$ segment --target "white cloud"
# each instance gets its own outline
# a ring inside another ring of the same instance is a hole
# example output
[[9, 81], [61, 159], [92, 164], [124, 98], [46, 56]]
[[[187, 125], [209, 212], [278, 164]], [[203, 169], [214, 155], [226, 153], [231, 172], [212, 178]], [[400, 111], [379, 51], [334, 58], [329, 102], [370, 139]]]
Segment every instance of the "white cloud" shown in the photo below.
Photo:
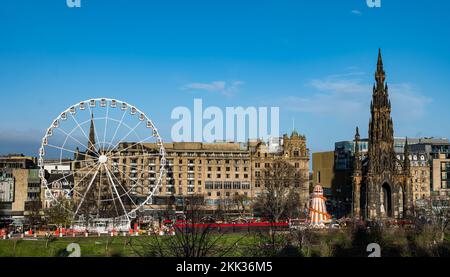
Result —
[[329, 78], [324, 79], [315, 79], [310, 82], [310, 86], [317, 90], [322, 91], [326, 91], [338, 93], [359, 93], [364, 91], [368, 86], [362, 84], [357, 80], [343, 79]]
[[230, 82], [222, 81], [213, 81], [215, 82], [207, 83], [193, 83], [187, 84], [182, 87], [183, 90], [196, 91], [198, 91], [217, 92], [227, 96], [230, 96], [239, 91], [239, 89], [244, 82], [240, 81], [234, 81]]
[[225, 88], [226, 82], [220, 81], [214, 81], [216, 82], [208, 83], [194, 83], [188, 84], [184, 86], [184, 89], [189, 90], [197, 90], [216, 91], [222, 90]]
[[295, 96], [287, 97], [284, 102], [288, 105], [288, 109], [292, 111], [311, 113], [318, 115], [324, 115], [344, 117], [350, 117], [362, 111], [364, 107], [362, 103], [355, 101], [351, 99], [346, 99], [342, 98], [335, 94], [316, 94], [310, 97], [297, 97]]
[[284, 101], [289, 110], [300, 112], [311, 113], [318, 115], [336, 116], [346, 118], [351, 117], [358, 113], [362, 112], [367, 101], [363, 100], [364, 93], [370, 92], [370, 86], [363, 83], [358, 77], [365, 74], [361, 72], [350, 72], [350, 73], [330, 75], [323, 78], [317, 78], [310, 81], [305, 86], [313, 92], [304, 97], [296, 96], [287, 97]]
[[[333, 116], [341, 118], [368, 117], [369, 106], [372, 98], [372, 84], [364, 73], [360, 72], [353, 72], [344, 74], [330, 75], [323, 78], [314, 79], [307, 83], [306, 87], [313, 90], [303, 96], [294, 96], [286, 97], [282, 102], [288, 110], [319, 115]], [[411, 84], [405, 83], [393, 84], [389, 86], [390, 98], [392, 102], [394, 117], [400, 122], [409, 118], [419, 119], [425, 117], [427, 110], [427, 106], [432, 100], [431, 98], [424, 96], [420, 90], [416, 88]]]
[[417, 119], [422, 118], [426, 115], [427, 105], [433, 101], [432, 98], [427, 97], [422, 94], [422, 92], [413, 85], [408, 83], [397, 84], [389, 85], [389, 89], [394, 112], [397, 118], [406, 119], [410, 118]]

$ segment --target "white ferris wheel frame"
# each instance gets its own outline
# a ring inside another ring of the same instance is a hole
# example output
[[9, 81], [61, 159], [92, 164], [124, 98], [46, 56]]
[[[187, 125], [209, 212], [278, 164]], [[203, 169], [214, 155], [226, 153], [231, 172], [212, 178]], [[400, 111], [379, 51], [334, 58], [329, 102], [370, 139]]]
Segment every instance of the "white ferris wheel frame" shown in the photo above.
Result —
[[[87, 139], [87, 136], [81, 126], [90, 121], [78, 122], [75, 117], [76, 113], [87, 108], [92, 112], [92, 108], [98, 107], [107, 109], [105, 117], [93, 118], [99, 120], [106, 120], [103, 136], [103, 141], [98, 140], [99, 133], [95, 132], [96, 138], [96, 145], [102, 142], [104, 147], [108, 144], [106, 155], [110, 155], [123, 141], [119, 140], [117, 144], [113, 144], [121, 125], [127, 127], [131, 131], [122, 139], [125, 139], [133, 132], [140, 138], [135, 129], [143, 122], [147, 122], [145, 128], [151, 129], [151, 135], [138, 142], [132, 144], [132, 146], [118, 152], [119, 153], [129, 149], [134, 146], [144, 143], [146, 139], [155, 138], [159, 150], [156, 156], [160, 157], [160, 162], [159, 173], [154, 184], [153, 189], [149, 185], [149, 192], [147, 198], [142, 203], [136, 204], [133, 200], [134, 208], [128, 212], [125, 208], [121, 198], [126, 194], [131, 199], [129, 192], [137, 185], [137, 181], [127, 192], [119, 182], [118, 183], [125, 192], [121, 194], [118, 193], [113, 177], [118, 181], [117, 177], [115, 177], [105, 164], [101, 164], [97, 167], [93, 167], [88, 173], [89, 175], [95, 169], [94, 177], [91, 181], [85, 193], [87, 193], [102, 165], [104, 167], [110, 186], [115, 190], [116, 196], [109, 200], [114, 201], [118, 199], [122, 207], [124, 213], [118, 217], [126, 216], [128, 221], [136, 217], [136, 212], [146, 205], [151, 205], [153, 198], [161, 187], [166, 165], [166, 153], [162, 139], [156, 127], [151, 119], [143, 112], [135, 106], [120, 100], [108, 98], [93, 98], [78, 103], [61, 112], [57, 118], [53, 120], [41, 142], [41, 146], [39, 150], [39, 157], [38, 162], [40, 179], [46, 190], [51, 192], [54, 190], [49, 187], [44, 168], [45, 162], [45, 148], [48, 147], [62, 150], [60, 151], [60, 161], [59, 165], [63, 164], [62, 151], [77, 153], [75, 150], [70, 150], [64, 148], [69, 136], [83, 146], [86, 145], [70, 135], [79, 129]], [[51, 137], [55, 128], [61, 131], [67, 136], [61, 147], [54, 146], [48, 144], [49, 137]], [[106, 130], [108, 126], [108, 120], [119, 122], [114, 134], [110, 142], [106, 142]], [[68, 120], [70, 115], [77, 126], [69, 132], [62, 131], [59, 127], [61, 122]], [[138, 115], [138, 119], [139, 123], [133, 128], [123, 122], [127, 113], [132, 116]], [[108, 118], [110, 108], [116, 109], [120, 109], [123, 113], [121, 120]], [[52, 184], [68, 177], [75, 174], [76, 169], [72, 168], [71, 174], [65, 175], [60, 179], [52, 182]], [[80, 207], [84, 200], [84, 197], [74, 213], [74, 219], [77, 214]], [[53, 193], [50, 193], [52, 200], [59, 204], [58, 200]], [[75, 183], [71, 191], [76, 187]], [[111, 156], [114, 157], [117, 153]], [[95, 158], [90, 161], [95, 161]], [[129, 176], [126, 177], [131, 180]]]

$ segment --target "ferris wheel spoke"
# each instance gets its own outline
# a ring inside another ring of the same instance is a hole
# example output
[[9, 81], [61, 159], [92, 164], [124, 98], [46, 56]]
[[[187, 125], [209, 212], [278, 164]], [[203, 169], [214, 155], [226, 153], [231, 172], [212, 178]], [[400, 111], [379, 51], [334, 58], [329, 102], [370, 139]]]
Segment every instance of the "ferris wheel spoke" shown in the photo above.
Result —
[[102, 180], [102, 175], [103, 175], [101, 171], [101, 167], [100, 169], [98, 190], [97, 208], [97, 214], [98, 216], [100, 212], [101, 196]]
[[[112, 153], [114, 152], [114, 148], [112, 149], [109, 148], [112, 146], [114, 146], [113, 141], [115, 140], [113, 140], [109, 142], [104, 141], [106, 142], [104, 143], [109, 145], [108, 150], [110, 150], [105, 152], [107, 153]], [[120, 124], [124, 126], [129, 130], [132, 130], [132, 127], [131, 127], [127, 124], [123, 122]], [[141, 139], [138, 133], [134, 129], [134, 133], [138, 139], [138, 140], [142, 140]], [[109, 119], [114, 122], [120, 123], [120, 121], [116, 119], [110, 118]]]
[[[123, 166], [124, 166], [131, 169], [131, 170], [135, 170], [140, 172], [141, 171], [145, 171], [145, 166], [143, 165], [139, 167], [141, 168], [137, 168], [129, 165], [123, 164], [120, 165]], [[118, 165], [117, 167], [119, 167]], [[117, 170], [119, 170], [118, 168]], [[148, 173], [150, 173], [149, 171]]]
[[73, 160], [69, 160], [63, 161], [62, 160], [59, 162], [54, 162], [48, 163], [44, 162], [45, 166], [49, 166], [62, 165], [70, 165], [74, 162]]
[[[62, 147], [66, 147], [65, 146], [69, 138], [69, 134], [71, 136], [78, 128], [78, 126], [75, 126], [75, 127], [71, 129], [71, 131], [67, 134], [63, 144]], [[61, 150], [60, 155], [60, 159], [62, 159], [62, 154], [63, 154]], [[81, 124], [84, 124], [88, 122], [89, 121], [86, 121]], [[84, 146], [87, 151], [88, 147]]]
[[[47, 144], [46, 146], [63, 151], [64, 151], [75, 154], [87, 157], [91, 157], [92, 158], [92, 156], [88, 154], [85, 154], [71, 150], [68, 149], [64, 147], [54, 145], [50, 144]], [[96, 160], [99, 158], [95, 158], [93, 159], [91, 160]]]
[[[75, 174], [75, 171], [73, 171], [73, 172], [67, 175], [65, 175], [62, 177], [48, 184], [51, 185], [64, 179], [66, 179], [67, 182], [67, 179], [66, 178]], [[84, 170], [89, 168], [90, 167], [92, 166], [86, 166], [82, 168], [79, 170]]]
[[[88, 172], [87, 174], [82, 177], [78, 183], [82, 183], [86, 178], [88, 176], [96, 169], [96, 167], [92, 167]], [[82, 194], [75, 190], [73, 190], [77, 195], [81, 196]], [[75, 184], [74, 183], [74, 188], [72, 189], [75, 189], [77, 185]], [[81, 171], [84, 169], [79, 170]], [[97, 168], [98, 170], [98, 167]]]
[[[108, 124], [109, 114], [109, 105], [107, 105], [107, 108], [105, 120], [105, 124], [103, 136], [103, 147], [105, 150], [106, 146], [106, 136]], [[109, 148], [109, 145], [108, 146]]]
[[87, 188], [75, 212], [75, 215], [79, 213], [78, 212], [82, 205], [91, 187], [94, 182], [96, 177], [97, 177], [100, 167], [101, 166], [98, 166], [96, 171]]
[[[112, 196], [111, 201], [113, 202], [114, 208], [118, 217], [120, 217], [120, 215], [117, 207], [116, 200], [116, 199], [113, 192], [112, 187], [110, 184], [109, 188], [110, 194], [111, 192], [111, 198]], [[108, 184], [110, 182], [107, 177]]]
[[113, 180], [109, 172], [106, 167], [106, 165], [103, 166], [106, 168], [106, 172], [109, 178], [110, 182], [110, 184], [113, 188], [116, 194], [124, 212], [124, 214], [127, 218], [130, 223], [130, 219], [127, 211], [125, 207], [121, 198], [120, 199], [120, 194], [118, 193], [117, 188], [115, 185]]
[[160, 157], [161, 155], [162, 154], [150, 153], [145, 153], [147, 154], [130, 155], [122, 156], [118, 155], [120, 156], [113, 155], [115, 156], [111, 156], [108, 158], [137, 158], [142, 157], [144, 158], [149, 157], [147, 158], [154, 157]]
[[138, 206], [136, 204], [130, 196], [129, 193], [132, 189], [131, 187], [128, 191], [122, 186], [122, 184], [121, 183], [114, 174], [112, 174], [110, 170], [105, 166], [106, 169], [109, 173], [109, 175], [113, 176], [119, 185], [120, 185], [124, 192], [125, 193], [120, 196], [121, 197], [125, 194], [130, 199], [134, 206]]
[[69, 138], [70, 138], [78, 143], [83, 147], [86, 149], [88, 149], [88, 147], [77, 139], [70, 134], [66, 132], [60, 128], [55, 128], [58, 130], [68, 137]]
[[136, 180], [131, 179], [128, 175], [118, 169], [117, 169], [121, 175], [126, 176], [124, 177], [128, 178], [129, 181], [131, 181], [131, 183], [134, 183], [131, 187], [129, 191], [132, 191], [130, 190], [137, 186], [139, 180], [140, 181], [144, 181], [142, 180], [141, 180], [141, 176], [138, 176], [140, 177]]
[[71, 153], [78, 154], [84, 156], [92, 157], [91, 155], [82, 153], [67, 149], [67, 148], [62, 147], [49, 144], [45, 145], [47, 146], [55, 149], [66, 151]]
[[[101, 141], [99, 139], [97, 130], [94, 117], [92, 116], [94, 116], [93, 111], [90, 105], [88, 105], [90, 113], [91, 113], [92, 117], [92, 119], [94, 122], [93, 127], [94, 125], [94, 132], [95, 138], [97, 142], [97, 143], [100, 147], [101, 143]], [[100, 154], [100, 149], [96, 149], [98, 154]]]
[[[124, 126], [130, 130], [130, 132], [134, 132], [139, 141], [143, 141], [142, 142], [145, 140], [141, 140], [140, 136], [139, 135], [136, 131], [136, 130], [132, 128], [127, 124], [122, 121], [119, 121], [115, 119], [110, 119], [115, 122], [120, 122], [118, 123]], [[107, 143], [109, 144], [108, 151], [106, 151], [107, 155], [109, 155], [112, 153], [114, 153], [114, 149], [120, 144], [120, 141], [118, 141], [117, 145], [114, 145], [114, 139], [116, 135], [115, 133], [115, 135], [111, 141]], [[152, 137], [151, 135], [149, 138], [145, 139], [146, 140]], [[111, 150], [110, 147], [113, 146], [113, 147]]]
[[[125, 118], [125, 116], [127, 112], [127, 110], [124, 110], [122, 117], [117, 127], [111, 140], [111, 144], [108, 148], [106, 152], [109, 153], [111, 149], [110, 147], [113, 146], [114, 140], [115, 139], [120, 128]], [[111, 148], [114, 149], [114, 148], [115, 147]]]
[[[134, 180], [133, 180], [127, 175], [125, 171], [123, 171], [118, 168], [116, 168], [118, 172], [119, 171], [120, 174], [123, 175], [129, 179], [130, 181], [134, 182]], [[137, 174], [137, 172], [141, 172], [142, 171], [141, 175], [143, 175], [145, 173], [145, 169], [135, 169]], [[139, 176], [138, 180], [142, 179]], [[147, 173], [149, 173], [148, 171]]]
[[[132, 148], [137, 145], [141, 145], [142, 149], [143, 148], [145, 147], [141, 144], [148, 140], [152, 138], [154, 136], [150, 136], [146, 138], [141, 140], [140, 141], [129, 146], [124, 149], [120, 150], [119, 151], [114, 153], [111, 157], [113, 157], [119, 155], [119, 154]], [[116, 148], [120, 143], [120, 142], [115, 146]]]
[[[118, 181], [121, 187], [124, 191], [124, 192], [120, 197], [124, 196], [124, 194], [127, 194], [128, 197], [130, 197], [129, 194], [132, 190], [135, 186], [136, 188], [137, 183], [133, 184], [135, 185], [131, 185], [131, 186], [127, 191], [127, 188], [123, 187], [117, 178], [117, 177], [110, 173], [111, 175], [115, 177], [116, 181]], [[130, 201], [132, 201], [134, 205], [136, 205], [134, 201], [132, 200]], [[133, 182], [131, 179], [130, 180]]]
[[[96, 157], [96, 158], [91, 159], [79, 160], [75, 160], [71, 162], [75, 163], [96, 163], [98, 162], [98, 158]], [[89, 155], [84, 155], [82, 156], [89, 157], [87, 156], [92, 157]]]
[[97, 162], [98, 160], [98, 158], [94, 158], [96, 159], [90, 159], [78, 161], [70, 160], [58, 162], [50, 163], [45, 163], [44, 161], [45, 166], [49, 166], [64, 165], [71, 165], [76, 162], [85, 162], [83, 163], [92, 162]]
[[53, 184], [57, 183], [63, 180], [63, 179], [67, 181], [67, 179], [66, 178], [71, 176], [75, 174], [73, 173], [66, 175], [58, 179], [53, 181], [54, 182], [48, 183], [47, 184], [48, 189], [52, 189], [50, 188], [53, 187]]
[[[114, 145], [113, 149], [114, 149], [123, 141], [127, 138], [128, 138], [128, 136], [138, 128], [141, 123], [142, 125], [142, 121], [141, 121], [135, 125], [124, 137], [119, 140], [117, 144]], [[109, 155], [111, 151], [106, 154]], [[114, 143], [112, 142], [111, 142], [112, 144]]]
[[[89, 141], [90, 141], [89, 137], [86, 134], [84, 130], [81, 126], [76, 118], [70, 113], [71, 117], [76, 124], [78, 129], [80, 129], [83, 134], [88, 142]], [[99, 155], [99, 154], [95, 148], [94, 150], [95, 154]]]

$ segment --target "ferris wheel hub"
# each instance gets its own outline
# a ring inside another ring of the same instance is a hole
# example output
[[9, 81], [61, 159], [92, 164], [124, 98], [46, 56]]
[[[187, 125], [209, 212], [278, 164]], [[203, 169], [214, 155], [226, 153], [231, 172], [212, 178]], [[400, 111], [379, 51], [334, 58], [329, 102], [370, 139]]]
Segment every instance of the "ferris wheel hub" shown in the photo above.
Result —
[[105, 155], [101, 155], [99, 158], [99, 163], [102, 164], [106, 164], [108, 160], [108, 157]]

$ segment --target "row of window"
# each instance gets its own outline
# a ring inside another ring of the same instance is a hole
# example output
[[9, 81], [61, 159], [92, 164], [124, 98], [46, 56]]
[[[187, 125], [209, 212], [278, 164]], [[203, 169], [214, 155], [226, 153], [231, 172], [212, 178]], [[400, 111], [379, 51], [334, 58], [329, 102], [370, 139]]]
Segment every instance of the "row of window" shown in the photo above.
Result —
[[[122, 171], [127, 172], [128, 167], [130, 171], [145, 170], [144, 166], [140, 167], [136, 167], [137, 163], [132, 161], [132, 166], [126, 165], [126, 160], [122, 165]], [[231, 172], [232, 167], [230, 166], [223, 167], [221, 166], [213, 167], [208, 165], [207, 170], [208, 172], [212, 172], [214, 170], [220, 172], [222, 171]], [[148, 170], [151, 172], [156, 172], [157, 168], [153, 165], [149, 165]], [[167, 171], [173, 171], [173, 164], [167, 164]], [[240, 171], [239, 165], [237, 162], [234, 167], [234, 171], [236, 172]], [[195, 166], [189, 165], [187, 168], [188, 171], [195, 171]], [[262, 168], [262, 163], [255, 163], [255, 168], [258, 169]], [[270, 168], [270, 163], [263, 163], [264, 168]], [[249, 168], [247, 166], [243, 167], [243, 172], [248, 172]], [[113, 162], [114, 168], [118, 169], [118, 162]], [[300, 163], [294, 163], [295, 168], [300, 168]], [[196, 171], [202, 171], [202, 167], [198, 166]], [[178, 170], [183, 172], [183, 167], [179, 166]], [[244, 165], [248, 165], [248, 161], [244, 161]], [[198, 163], [201, 164], [201, 159]], [[219, 161], [217, 164], [221, 164]]]
[[[232, 168], [233, 167], [214, 167], [208, 166], [206, 171], [210, 172], [214, 170], [217, 171], [223, 171], [230, 172]], [[140, 170], [145, 171], [145, 170], [144, 166], [140, 167], [124, 165], [122, 165], [122, 170], [127, 173], [127, 168], [129, 168], [129, 171], [135, 171]], [[148, 171], [152, 172], [156, 172], [157, 169], [156, 166], [148, 166]], [[193, 166], [187, 166], [187, 171], [195, 171], [197, 167]], [[167, 171], [173, 172], [173, 166], [167, 166]], [[117, 169], [119, 168], [119, 164], [117, 163], [113, 163], [113, 168]], [[236, 172], [241, 170], [240, 167], [236, 166], [235, 165], [234, 170]], [[250, 168], [246, 167], [242, 168], [244, 172], [248, 172]], [[198, 165], [197, 170], [198, 171], [202, 171], [202, 167]], [[179, 166], [178, 170], [183, 172], [183, 167]], [[259, 163], [256, 163], [256, 168], [260, 168]], [[299, 167], [299, 164], [297, 162], [296, 167]], [[268, 163], [265, 167], [269, 167]]]
[[[226, 205], [224, 206], [238, 205], [237, 201], [236, 201], [232, 199], [206, 199], [205, 201], [206, 205], [211, 206]], [[243, 201], [244, 205], [249, 205], [250, 203], [250, 201]], [[232, 195], [227, 195], [227, 197], [230, 197]], [[210, 194], [209, 196], [211, 196]]]
[[206, 183], [205, 181], [205, 189], [208, 190], [223, 190], [221, 189], [230, 190], [232, 189], [237, 190], [250, 190], [250, 183], [246, 182], [245, 183], [237, 182], [211, 182], [207, 181]]
[[[222, 164], [229, 165], [233, 164], [236, 165], [247, 165], [249, 164], [249, 160], [227, 160], [219, 159], [215, 160], [209, 159], [206, 161], [208, 165], [224, 165]], [[144, 164], [144, 159], [131, 159], [130, 162], [132, 164]], [[172, 159], [168, 159], [166, 163], [167, 164], [172, 166], [174, 165], [174, 161]], [[195, 160], [187, 160], [187, 165], [192, 165], [196, 164]], [[181, 165], [186, 164], [186, 160], [180, 159], [178, 161], [178, 165]], [[147, 162], [152, 165], [156, 163], [156, 159], [151, 159]], [[117, 164], [119, 163], [119, 159], [115, 159], [114, 158], [113, 163]], [[127, 159], [122, 159], [122, 164], [127, 164]], [[202, 165], [202, 161], [200, 158], [197, 163], [198, 165]]]

